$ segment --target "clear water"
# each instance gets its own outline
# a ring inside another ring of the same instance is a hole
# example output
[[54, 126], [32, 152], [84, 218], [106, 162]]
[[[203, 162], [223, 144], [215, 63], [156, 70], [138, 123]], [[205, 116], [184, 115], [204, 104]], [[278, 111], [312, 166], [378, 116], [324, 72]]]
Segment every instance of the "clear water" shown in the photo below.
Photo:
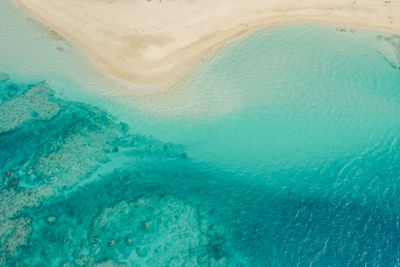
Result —
[[288, 26], [262, 31], [228, 46], [213, 59], [203, 64], [174, 89], [163, 91], [133, 87], [121, 94], [120, 89], [129, 85], [118, 85], [95, 71], [84, 56], [67, 42], [35, 23], [14, 7], [11, 1], [1, 1], [0, 7], [0, 70], [0, 121], [0, 266], [311, 266], [400, 266], [400, 37], [389, 33], [311, 25]]

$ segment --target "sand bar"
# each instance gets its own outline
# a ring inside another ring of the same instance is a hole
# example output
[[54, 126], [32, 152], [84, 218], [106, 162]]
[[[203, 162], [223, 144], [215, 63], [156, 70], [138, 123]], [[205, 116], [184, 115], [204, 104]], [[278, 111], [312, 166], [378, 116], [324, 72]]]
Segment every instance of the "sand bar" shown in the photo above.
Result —
[[91, 0], [14, 0], [18, 5], [85, 51], [96, 67], [110, 75], [139, 84], [150, 85], [160, 88], [169, 87], [181, 79], [198, 65], [201, 60], [211, 56], [216, 52], [214, 48], [237, 36], [257, 27], [266, 27], [290, 23], [309, 22], [334, 24], [340, 26], [349, 26], [362, 27], [400, 32], [400, 0], [390, 1], [364, 0], [282, 0], [278, 1], [258, 0]]

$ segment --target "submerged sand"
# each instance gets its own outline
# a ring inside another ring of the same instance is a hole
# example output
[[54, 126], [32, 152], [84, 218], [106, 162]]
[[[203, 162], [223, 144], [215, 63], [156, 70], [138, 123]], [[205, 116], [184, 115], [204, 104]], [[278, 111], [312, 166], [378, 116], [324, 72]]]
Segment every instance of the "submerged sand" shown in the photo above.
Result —
[[90, 0], [15, 0], [17, 4], [84, 50], [99, 69], [113, 76], [139, 84], [147, 84], [157, 87], [169, 87], [181, 79], [204, 59], [213, 55], [217, 49], [213, 49], [231, 39], [252, 29], [289, 23], [308, 22], [328, 23], [343, 26], [353, 26], [400, 31], [400, 1], [352, 0], [305, 0], [301, 1], [291, 0], [274, 1], [256, 0]]

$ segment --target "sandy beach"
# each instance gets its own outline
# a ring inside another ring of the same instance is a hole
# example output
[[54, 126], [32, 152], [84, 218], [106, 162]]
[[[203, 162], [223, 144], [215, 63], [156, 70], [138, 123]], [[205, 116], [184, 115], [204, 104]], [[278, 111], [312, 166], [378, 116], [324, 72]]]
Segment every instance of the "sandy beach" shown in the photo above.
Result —
[[162, 88], [169, 87], [184, 77], [202, 61], [219, 51], [212, 48], [221, 47], [228, 41], [255, 28], [261, 28], [293, 23], [313, 23], [332, 24], [342, 27], [362, 27], [400, 32], [400, 1], [352, 0], [308, 0], [300, 1], [290, 0], [276, 1], [254, 0], [245, 1], [233, 0], [113, 0], [14, 0], [18, 5], [33, 16], [51, 27], [64, 37], [82, 49], [89, 57], [97, 68], [110, 75], [138, 84]]

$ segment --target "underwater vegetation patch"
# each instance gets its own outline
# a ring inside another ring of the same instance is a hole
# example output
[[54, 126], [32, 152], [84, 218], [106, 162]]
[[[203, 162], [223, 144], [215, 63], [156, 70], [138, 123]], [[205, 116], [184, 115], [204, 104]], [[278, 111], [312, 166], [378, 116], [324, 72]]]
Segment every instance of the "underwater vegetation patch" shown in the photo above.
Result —
[[384, 37], [378, 34], [377, 39], [380, 45], [379, 50], [379, 51], [383, 56], [388, 63], [395, 69], [400, 69], [400, 35], [396, 35], [386, 36]]
[[148, 137], [133, 134], [127, 125], [119, 122], [105, 111], [83, 103], [73, 102], [57, 98], [45, 82], [29, 85], [14, 84], [6, 74], [1, 74], [0, 82], [0, 266], [7, 266], [182, 266], [222, 266], [237, 263], [225, 237], [228, 230], [224, 225], [212, 223], [198, 206], [183, 198], [169, 195], [155, 186], [144, 185], [151, 175], [163, 179], [179, 174], [181, 165], [189, 166], [190, 160], [181, 146], [158, 141]]

